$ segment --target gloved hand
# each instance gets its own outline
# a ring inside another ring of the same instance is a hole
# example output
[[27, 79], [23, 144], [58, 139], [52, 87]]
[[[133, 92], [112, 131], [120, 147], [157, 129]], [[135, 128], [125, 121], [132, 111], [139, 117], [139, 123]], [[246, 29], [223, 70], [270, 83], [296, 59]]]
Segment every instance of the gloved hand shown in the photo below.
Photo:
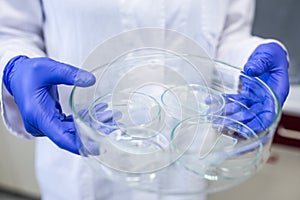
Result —
[[248, 60], [244, 67], [244, 71], [246, 75], [252, 76], [256, 76], [263, 80], [270, 88], [272, 88], [275, 93], [278, 97], [282, 107], [284, 103], [289, 92], [289, 84], [288, 69], [289, 63], [287, 59], [287, 53], [279, 44], [275, 43], [268, 43], [266, 44], [259, 45], [251, 55]]
[[[239, 123], [246, 125], [249, 129], [243, 126], [239, 128], [239, 135], [246, 135], [250, 136], [254, 133], [258, 133], [264, 130], [271, 125], [276, 116], [275, 103], [270, 95], [265, 91], [253, 82], [245, 77], [240, 76], [241, 90], [238, 94], [226, 94], [224, 95], [226, 102], [222, 115], [230, 119], [231, 120], [221, 120], [226, 126], [240, 126]], [[257, 47], [248, 60], [244, 67], [244, 73], [249, 76], [257, 76], [267, 84], [274, 91], [278, 98], [281, 106], [283, 105], [289, 92], [288, 67], [287, 53], [285, 51], [281, 46], [276, 43], [269, 43], [267, 44], [263, 44]], [[220, 119], [215, 121], [220, 124]]]
[[59, 98], [57, 88], [58, 84], [74, 85], [82, 87], [87, 87], [93, 85], [95, 82], [95, 77], [90, 73], [72, 66], [55, 61], [49, 58], [33, 58], [31, 59], [25, 56], [17, 56], [10, 60], [6, 66], [4, 71], [3, 80], [6, 87], [13, 96], [21, 114], [23, 121], [26, 130], [34, 136], [47, 136], [59, 147], [74, 153], [78, 154], [78, 137], [72, 116], [67, 116], [63, 113], [59, 102]]

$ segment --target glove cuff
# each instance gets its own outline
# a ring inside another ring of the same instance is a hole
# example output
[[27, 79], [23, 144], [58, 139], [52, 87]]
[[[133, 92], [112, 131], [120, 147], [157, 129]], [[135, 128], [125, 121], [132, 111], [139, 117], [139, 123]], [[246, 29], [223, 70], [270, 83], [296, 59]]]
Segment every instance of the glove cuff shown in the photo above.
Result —
[[6, 65], [3, 72], [3, 82], [8, 91], [11, 95], [13, 95], [12, 92], [10, 85], [11, 76], [10, 75], [11, 72], [14, 67], [16, 61], [20, 59], [27, 59], [28, 57], [23, 55], [19, 55], [19, 56], [14, 57], [10, 60], [9, 61]]

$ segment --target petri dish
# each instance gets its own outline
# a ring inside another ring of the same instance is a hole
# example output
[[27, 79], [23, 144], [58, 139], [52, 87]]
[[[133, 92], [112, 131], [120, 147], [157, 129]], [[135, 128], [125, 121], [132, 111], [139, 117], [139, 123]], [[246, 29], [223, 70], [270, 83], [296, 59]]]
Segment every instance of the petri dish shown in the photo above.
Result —
[[[104, 134], [108, 134], [109, 129], [113, 130], [113, 129], [127, 130], [127, 136], [131, 132], [126, 129], [130, 128], [139, 127], [143, 127], [155, 130], [160, 130], [163, 121], [162, 114], [162, 110], [159, 103], [152, 97], [146, 94], [139, 92], [125, 92], [121, 92], [110, 94], [105, 95], [98, 98], [92, 103], [89, 109], [89, 114], [92, 120], [92, 124], [95, 129]], [[144, 136], [142, 134], [138, 135], [134, 134], [134, 137], [139, 137], [143, 138]], [[145, 137], [150, 137], [146, 133]]]
[[168, 88], [162, 95], [161, 98], [162, 105], [168, 115], [180, 121], [189, 118], [189, 117], [198, 115], [203, 116], [208, 116], [208, 115], [220, 113], [224, 107], [225, 101], [223, 95], [218, 91], [216, 91], [206, 86], [193, 84], [183, 85]]
[[99, 132], [99, 134], [106, 136], [111, 143], [113, 145], [121, 151], [134, 154], [145, 154], [152, 153], [163, 150], [168, 146], [168, 141], [163, 134], [158, 131], [162, 129], [163, 122], [162, 111], [159, 103], [151, 96], [140, 92], [127, 93], [126, 91], [117, 93], [105, 95], [96, 99], [89, 109], [89, 113], [92, 127]]
[[[262, 143], [255, 142], [258, 137], [254, 131], [245, 124], [225, 116], [211, 115], [209, 120], [202, 116], [195, 116], [187, 119], [179, 123], [174, 129], [171, 137], [181, 137], [180, 142], [184, 142], [184, 138], [183, 135], [191, 130], [196, 131], [197, 133], [194, 141], [190, 147], [180, 159], [178, 163], [189, 171], [198, 175], [202, 178], [210, 180], [231, 179], [239, 178], [244, 176], [248, 176], [252, 171], [247, 169], [254, 167], [262, 153]], [[252, 145], [245, 145], [241, 148], [241, 143], [249, 143]], [[180, 144], [176, 144], [176, 149], [180, 148]]]

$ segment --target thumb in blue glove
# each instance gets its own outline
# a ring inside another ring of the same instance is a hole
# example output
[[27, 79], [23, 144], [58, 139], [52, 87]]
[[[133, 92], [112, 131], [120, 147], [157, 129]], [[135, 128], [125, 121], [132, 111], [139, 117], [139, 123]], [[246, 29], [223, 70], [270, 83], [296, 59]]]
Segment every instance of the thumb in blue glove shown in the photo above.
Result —
[[72, 66], [55, 61], [49, 58], [29, 58], [25, 56], [17, 56], [9, 61], [4, 70], [3, 81], [8, 91], [12, 94], [21, 114], [26, 131], [30, 133], [34, 136], [47, 136], [57, 145], [61, 148], [69, 151], [78, 154], [78, 139], [74, 122], [72, 116], [67, 116], [63, 113], [59, 102], [59, 98], [57, 88], [57, 84], [73, 85], [83, 87], [87, 87], [93, 85], [95, 82], [95, 77], [90, 73]]
[[289, 86], [288, 67], [289, 65], [286, 52], [279, 44], [275, 43], [269, 43], [263, 44], [258, 46], [251, 55], [248, 60], [244, 67], [244, 71], [246, 75], [252, 76], [256, 76], [260, 78], [271, 88], [272, 88], [275, 93], [279, 99], [282, 107], [289, 92]]

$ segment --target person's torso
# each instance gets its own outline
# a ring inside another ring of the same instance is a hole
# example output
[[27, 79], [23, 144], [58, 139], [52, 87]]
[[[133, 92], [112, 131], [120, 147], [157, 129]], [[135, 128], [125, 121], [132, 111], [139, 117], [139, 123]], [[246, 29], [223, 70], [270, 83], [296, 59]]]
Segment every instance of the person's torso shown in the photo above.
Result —
[[[45, 44], [48, 57], [80, 67], [84, 60], [95, 47], [112, 37], [125, 31], [141, 28], [151, 27], [174, 30], [187, 36], [192, 39], [205, 49], [210, 56], [214, 57], [218, 43], [226, 18], [227, 0], [164, 0], [154, 1], [146, 0], [142, 1], [138, 0], [117, 0], [105, 1], [87, 0], [83, 1], [79, 0], [42, 0], [45, 20], [44, 29]], [[88, 194], [97, 192], [104, 197], [111, 196], [113, 191], [117, 192], [122, 191], [121, 197], [124, 192], [124, 188], [119, 190], [113, 189], [109, 191], [106, 189], [110, 187], [120, 186], [105, 181], [102, 175], [93, 174], [82, 160], [69, 155], [62, 151], [56, 149], [53, 144], [40, 140], [37, 147], [38, 155], [37, 167], [39, 171], [38, 174], [41, 184], [46, 184], [50, 189], [44, 193], [51, 193], [51, 188], [58, 188], [51, 183], [59, 182], [60, 176], [65, 176], [61, 179], [62, 189], [67, 188], [67, 192], [72, 192], [78, 198], [89, 196], [89, 199], [95, 199], [98, 194], [90, 195]], [[60, 99], [64, 111], [69, 113], [69, 103], [68, 99], [71, 87], [59, 87]], [[45, 160], [45, 154], [50, 155], [49, 159]], [[125, 195], [123, 199], [128, 199]]]
[[151, 27], [175, 30], [191, 38], [204, 48], [210, 56], [214, 57], [218, 43], [219, 38], [222, 32], [226, 17], [227, 0], [189, 0], [185, 1], [177, 0], [166, 0], [152, 1], [148, 0], [144, 1], [134, 0], [127, 1], [123, 0], [102, 1], [90, 0], [83, 1], [77, 0], [66, 0], [62, 1], [54, 0], [43, 0], [43, 4], [45, 20], [44, 33], [47, 53], [50, 57], [64, 61], [76, 65], [80, 65], [89, 53], [97, 46], [109, 38], [122, 32], [138, 28]]

